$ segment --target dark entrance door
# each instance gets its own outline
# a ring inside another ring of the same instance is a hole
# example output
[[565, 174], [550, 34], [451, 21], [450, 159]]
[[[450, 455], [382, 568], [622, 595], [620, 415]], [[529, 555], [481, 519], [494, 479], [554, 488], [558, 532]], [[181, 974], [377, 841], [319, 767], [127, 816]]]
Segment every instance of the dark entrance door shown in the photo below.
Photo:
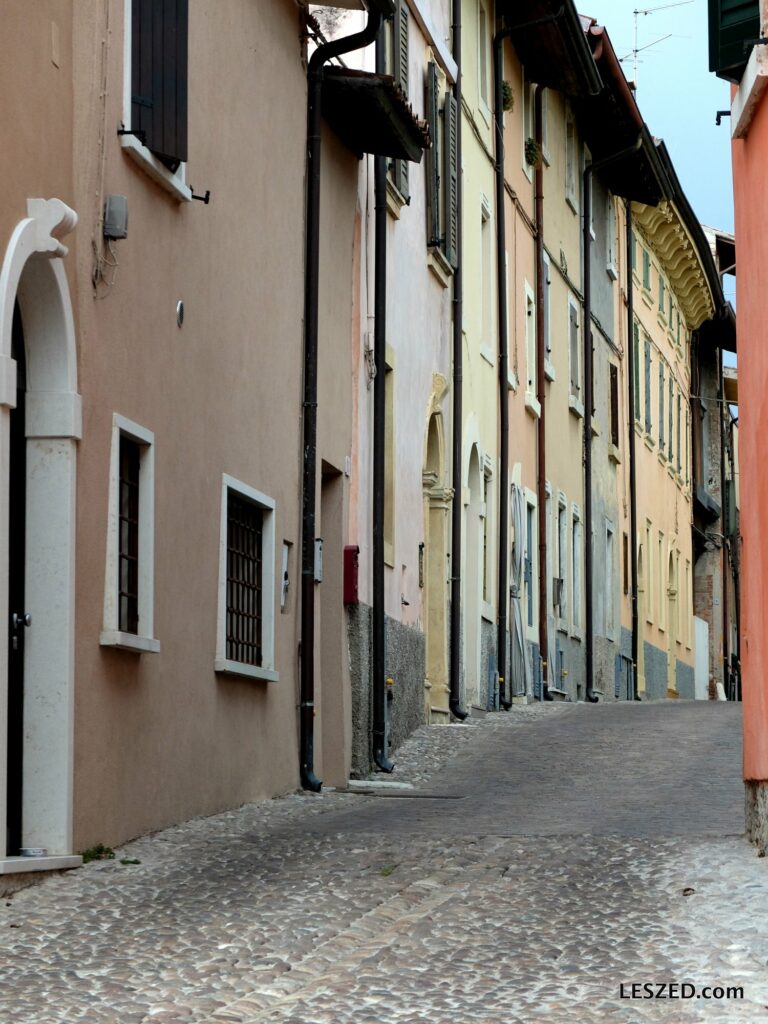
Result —
[[22, 779], [24, 688], [23, 666], [24, 662], [24, 637], [25, 514], [26, 464], [25, 409], [26, 369], [23, 330], [18, 302], [14, 310], [12, 334], [12, 354], [17, 366], [17, 404], [10, 414], [9, 517], [9, 601], [8, 699], [7, 834], [7, 856], [18, 855], [22, 841]]

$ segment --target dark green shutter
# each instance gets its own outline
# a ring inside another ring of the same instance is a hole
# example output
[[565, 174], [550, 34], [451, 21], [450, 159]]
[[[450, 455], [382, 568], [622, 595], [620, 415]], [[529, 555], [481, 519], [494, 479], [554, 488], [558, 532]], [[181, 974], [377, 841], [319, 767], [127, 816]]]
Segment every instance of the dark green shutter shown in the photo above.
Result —
[[444, 250], [447, 260], [455, 270], [458, 265], [458, 206], [459, 174], [457, 153], [458, 133], [458, 110], [455, 98], [451, 92], [446, 97], [444, 108], [444, 185], [445, 207], [445, 246]]
[[439, 139], [440, 133], [438, 103], [439, 93], [437, 67], [434, 62], [429, 62], [427, 68], [426, 109], [431, 141], [431, 146], [427, 153], [426, 165], [427, 181], [427, 246], [441, 245], [440, 192], [440, 154]]
[[146, 146], [172, 169], [187, 160], [187, 90], [188, 0], [133, 0], [131, 37], [132, 43], [132, 98], [130, 130], [144, 133]]
[[645, 345], [645, 430], [650, 435], [652, 427], [651, 404], [651, 342], [646, 340]]
[[660, 361], [659, 366], [659, 441], [660, 451], [663, 455], [664, 449], [664, 412], [665, 390], [665, 380], [664, 363]]
[[709, 68], [720, 77], [732, 82], [739, 83], [751, 51], [751, 45], [758, 39], [760, 32], [759, 0], [709, 0]]
[[[400, 87], [407, 102], [409, 95], [409, 78], [408, 69], [409, 47], [409, 10], [405, 0], [399, 0], [396, 7], [394, 21], [393, 55], [395, 80]], [[408, 173], [409, 175], [408, 160], [396, 160], [394, 164], [394, 185], [408, 203], [410, 197]]]

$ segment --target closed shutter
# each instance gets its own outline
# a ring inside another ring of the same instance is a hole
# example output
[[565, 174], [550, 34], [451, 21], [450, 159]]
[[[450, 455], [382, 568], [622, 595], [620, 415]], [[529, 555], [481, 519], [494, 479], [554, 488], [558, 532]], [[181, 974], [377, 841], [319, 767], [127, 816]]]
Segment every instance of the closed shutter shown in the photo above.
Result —
[[610, 382], [610, 421], [611, 443], [618, 448], [619, 444], [619, 406], [618, 383], [618, 367], [613, 363], [609, 364]]
[[645, 428], [647, 433], [651, 432], [652, 425], [651, 408], [651, 342], [646, 340], [645, 345]]
[[455, 270], [458, 265], [458, 199], [459, 191], [458, 168], [458, 110], [455, 98], [452, 94], [447, 94], [444, 109], [444, 184], [445, 208], [445, 254], [448, 261]]
[[659, 439], [660, 451], [663, 456], [664, 442], [664, 410], [665, 388], [665, 374], [663, 361], [659, 363]]
[[722, 78], [736, 83], [740, 81], [751, 51], [751, 44], [757, 40], [760, 34], [760, 21], [759, 0], [709, 0], [709, 69]]
[[132, 0], [132, 81], [131, 130], [144, 133], [145, 145], [173, 170], [187, 159], [187, 98], [188, 0]]
[[[408, 72], [409, 54], [409, 10], [405, 0], [399, 0], [396, 7], [394, 21], [394, 69], [395, 81], [400, 87], [407, 102], [409, 94], [409, 76]], [[408, 160], [394, 160], [394, 185], [408, 203], [410, 198]]]
[[427, 179], [427, 246], [439, 246], [441, 242], [440, 191], [440, 150], [439, 143], [440, 131], [438, 105], [439, 93], [437, 67], [434, 62], [429, 62], [427, 68], [426, 109], [431, 141], [431, 146], [427, 153], [426, 167]]
[[580, 392], [579, 355], [578, 319], [577, 308], [573, 305], [569, 306], [570, 353], [570, 376], [571, 392], [574, 396], [578, 396]]
[[668, 395], [669, 401], [668, 428], [668, 455], [670, 463], [672, 463], [674, 452], [674, 382], [670, 373], [669, 386], [669, 391]]

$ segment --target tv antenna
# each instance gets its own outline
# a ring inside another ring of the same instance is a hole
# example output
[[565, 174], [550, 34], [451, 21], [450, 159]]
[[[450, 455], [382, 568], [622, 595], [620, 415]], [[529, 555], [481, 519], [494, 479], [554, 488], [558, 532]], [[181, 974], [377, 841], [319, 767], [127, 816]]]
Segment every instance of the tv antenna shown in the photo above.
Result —
[[[639, 16], [646, 16], [659, 11], [675, 7], [687, 5], [694, 2], [694, 0], [676, 0], [676, 2], [664, 4], [644, 9], [636, 9], [633, 11], [634, 21], [634, 44], [631, 53], [633, 60], [633, 79], [636, 87], [638, 75], [638, 53], [648, 49], [671, 37], [671, 34], [665, 35], [642, 47], [638, 47], [638, 24]], [[631, 54], [627, 54], [625, 58], [621, 58], [622, 61]]]

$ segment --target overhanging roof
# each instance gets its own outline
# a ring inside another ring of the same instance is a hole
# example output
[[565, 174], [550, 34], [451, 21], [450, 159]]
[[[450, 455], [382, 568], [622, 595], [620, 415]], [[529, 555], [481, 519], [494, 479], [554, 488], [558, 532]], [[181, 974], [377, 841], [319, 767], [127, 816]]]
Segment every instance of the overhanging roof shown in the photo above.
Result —
[[368, 153], [420, 163], [423, 150], [429, 145], [429, 133], [425, 122], [416, 119], [402, 92], [391, 76], [338, 67], [329, 67], [325, 70], [322, 91], [322, 110], [325, 118], [345, 145], [359, 157]]
[[614, 154], [630, 148], [640, 140], [639, 149], [626, 156], [605, 165], [600, 172], [601, 181], [616, 195], [653, 206], [671, 194], [671, 187], [647, 126], [644, 122], [633, 93], [627, 81], [607, 32], [592, 20], [585, 18], [583, 22], [586, 38], [602, 81], [602, 87], [598, 95], [575, 102], [581, 128], [590, 150], [593, 162], [606, 160]]
[[526, 79], [573, 96], [589, 96], [598, 93], [601, 87], [599, 74], [585, 39], [581, 21], [572, 0], [527, 0], [526, 4], [517, 0], [504, 0], [501, 9], [518, 56], [525, 67]]

